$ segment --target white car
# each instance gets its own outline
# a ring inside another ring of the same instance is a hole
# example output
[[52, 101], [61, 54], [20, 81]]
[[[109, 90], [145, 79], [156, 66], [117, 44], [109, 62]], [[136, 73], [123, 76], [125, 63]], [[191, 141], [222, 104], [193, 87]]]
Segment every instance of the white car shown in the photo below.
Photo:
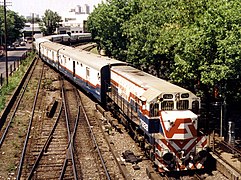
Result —
[[26, 46], [26, 42], [25, 41], [21, 41], [23, 42], [20, 42], [20, 46]]

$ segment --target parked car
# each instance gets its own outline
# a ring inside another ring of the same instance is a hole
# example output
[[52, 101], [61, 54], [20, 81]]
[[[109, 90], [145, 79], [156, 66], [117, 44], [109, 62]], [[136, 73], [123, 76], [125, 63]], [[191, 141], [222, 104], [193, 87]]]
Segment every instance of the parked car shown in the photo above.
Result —
[[12, 45], [8, 45], [7, 48], [7, 50], [10, 50], [8, 51], [16, 49], [16, 47]]
[[26, 42], [25, 41], [21, 41], [23, 42], [20, 42], [20, 46], [26, 46]]
[[19, 47], [19, 45], [20, 47], [19, 42], [14, 42], [13, 41], [12, 46], [17, 47]]

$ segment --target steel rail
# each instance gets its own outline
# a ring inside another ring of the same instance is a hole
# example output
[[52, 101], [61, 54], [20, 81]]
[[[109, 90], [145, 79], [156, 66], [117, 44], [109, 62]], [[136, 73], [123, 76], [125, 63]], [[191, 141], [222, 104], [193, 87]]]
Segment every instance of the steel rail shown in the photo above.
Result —
[[[63, 179], [65, 170], [66, 170], [67, 165], [68, 161], [69, 153], [70, 149], [69, 149], [72, 145], [73, 148], [75, 146], [73, 145], [76, 132], [76, 131], [78, 124], [80, 112], [80, 105], [78, 109], [78, 112], [77, 117], [76, 117], [74, 130], [68, 143], [67, 149], [68, 149], [66, 156], [62, 169], [61, 174], [59, 179]], [[77, 179], [79, 178], [77, 177], [76, 177]], [[73, 149], [72, 147], [71, 149]]]
[[61, 103], [60, 109], [57, 117], [50, 133], [44, 145], [40, 151], [38, 156], [33, 165], [29, 175], [27, 179], [30, 180], [32, 178], [33, 174], [39, 163], [44, 153], [45, 152], [46, 152], [51, 140], [53, 137], [53, 133], [54, 133], [59, 121], [62, 110], [63, 104]]
[[[229, 162], [222, 157], [216, 149], [217, 148], [213, 149], [212, 148], [212, 152], [217, 156], [228, 165], [239, 174], [241, 175], [241, 174], [240, 170], [235, 167]], [[236, 154], [237, 152], [239, 156], [241, 155], [239, 150], [238, 150], [231, 146], [229, 144], [222, 140], [220, 140], [216, 138], [214, 138], [214, 142], [218, 141], [219, 142], [217, 146], [223, 145], [230, 150], [234, 152], [235, 150]], [[215, 148], [215, 145], [214, 146]]]
[[241, 151], [227, 143], [226, 141], [223, 140], [219, 141], [219, 142], [229, 149], [231, 151], [232, 151], [233, 154], [234, 152], [238, 154], [240, 157], [241, 155]]
[[31, 114], [31, 118], [30, 118], [28, 127], [27, 134], [25, 139], [24, 146], [22, 152], [20, 161], [18, 170], [17, 177], [16, 179], [19, 180], [21, 178], [21, 174], [24, 161], [24, 158], [26, 153], [27, 145], [29, 138], [32, 125], [32, 122], [33, 118], [36, 105], [39, 91], [40, 87], [43, 74], [44, 66], [44, 64], [43, 64], [40, 78], [39, 78], [37, 90], [35, 95], [35, 99], [34, 100]]
[[16, 106], [12, 115], [5, 129], [3, 134], [2, 135], [0, 142], [0, 149], [5, 139], [11, 124], [14, 118], [19, 106], [25, 92], [27, 88], [27, 86], [31, 78], [35, 67], [36, 67], [37, 61], [35, 61], [34, 67], [31, 68], [33, 68], [31, 73], [30, 74], [29, 78], [25, 84], [25, 86], [23, 88], [22, 94], [20, 96], [17, 102]]
[[67, 108], [66, 98], [65, 95], [66, 93], [64, 87], [64, 81], [62, 78], [62, 84], [61, 89], [62, 97], [64, 108], [66, 124], [68, 133], [68, 141], [70, 142], [69, 145], [67, 152], [66, 158], [64, 163], [63, 166], [59, 179], [63, 179], [67, 164], [69, 155], [70, 153], [72, 163], [72, 167], [74, 175], [75, 180], [78, 180], [77, 169], [76, 171], [76, 166], [74, 158], [73, 145], [71, 142], [71, 133], [70, 129], [68, 113]]
[[[109, 148], [114, 158], [115, 162], [116, 162], [121, 173], [125, 179], [126, 179], [130, 178], [128, 177], [129, 175], [128, 173], [124, 172], [123, 168], [120, 166], [122, 166], [119, 162], [117, 157], [116, 156], [112, 147], [111, 146], [110, 142], [104, 132], [103, 128], [101, 128], [101, 132], [103, 133], [105, 141], [106, 141]], [[98, 125], [101, 127], [102, 126], [100, 122], [98, 120]], [[97, 107], [98, 106], [95, 106], [97, 111], [99, 111]]]
[[202, 180], [203, 179], [197, 172], [195, 173], [194, 174], [194, 178], [198, 180]]
[[99, 147], [93, 131], [89, 121], [89, 119], [84, 108], [82, 101], [80, 99], [81, 108], [83, 112], [84, 116], [86, 120], [90, 131], [91, 137], [96, 148], [101, 161], [101, 163], [104, 168], [105, 173], [108, 180], [112, 179], [111, 178], [109, 173], [105, 164], [104, 159], [100, 151], [100, 148]]
[[234, 170], [239, 174], [241, 175], [241, 174], [240, 170], [235, 167], [229, 162], [223, 158], [223, 157], [219, 155], [219, 154], [216, 150], [212, 152], [217, 156], [224, 162]]

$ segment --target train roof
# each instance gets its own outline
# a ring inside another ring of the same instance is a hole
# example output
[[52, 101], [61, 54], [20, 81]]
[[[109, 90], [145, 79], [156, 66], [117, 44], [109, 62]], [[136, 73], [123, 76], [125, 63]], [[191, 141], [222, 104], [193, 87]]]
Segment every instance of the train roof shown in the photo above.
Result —
[[55, 51], [59, 51], [64, 49], [68, 49], [68, 50], [72, 48], [72, 47], [57, 43], [56, 43], [49, 41], [44, 41], [44, 43], [42, 45], [44, 44], [44, 48], [45, 47], [51, 50]]
[[51, 41], [47, 38], [38, 38], [36, 39], [35, 39], [34, 43], [38, 43], [38, 44], [43, 42], [47, 42]]
[[56, 38], [60, 38], [67, 37], [72, 38], [77, 36], [78, 38], [85, 37], [91, 37], [91, 33], [72, 33], [70, 37], [68, 34], [58, 34], [46, 36], [39, 38], [35, 39], [38, 41], [49, 40], [51, 41]]
[[[127, 63], [114, 59], [110, 58], [106, 56], [102, 56], [97, 54], [91, 53], [87, 51], [75, 48], [71, 48], [73, 49], [64, 52], [66, 56], [70, 57], [73, 59], [77, 60], [81, 63], [85, 64], [95, 69], [101, 70], [100, 69], [103, 67], [107, 65], [127, 65]], [[63, 52], [62, 50], [61, 52]]]
[[64, 45], [58, 43], [48, 42], [44, 42], [44, 46], [49, 49], [56, 51], [59, 51], [60, 54], [64, 54], [67, 57], [84, 64], [95, 69], [99, 70], [103, 67], [107, 65], [126, 65], [127, 63], [103, 56], [91, 53], [90, 52]]
[[164, 93], [168, 94], [173, 93], [185, 93], [194, 94], [188, 90], [176, 85], [169, 82], [165, 80], [161, 79], [149, 74], [130, 66], [115, 66], [111, 69], [115, 72], [124, 77], [128, 80], [141, 87], [147, 89], [142, 95], [145, 99], [149, 102], [158, 97], [162, 94]]

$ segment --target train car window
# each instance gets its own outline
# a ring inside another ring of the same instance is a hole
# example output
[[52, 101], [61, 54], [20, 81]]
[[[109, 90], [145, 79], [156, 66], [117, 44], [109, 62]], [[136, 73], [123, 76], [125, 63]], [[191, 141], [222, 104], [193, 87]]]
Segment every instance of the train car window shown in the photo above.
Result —
[[159, 103], [154, 103], [150, 104], [150, 117], [155, 117], [159, 115]]
[[199, 101], [193, 101], [192, 104], [192, 111], [197, 114], [199, 113]]
[[189, 109], [189, 101], [187, 100], [179, 100], [177, 103], [177, 109], [180, 110], [184, 110]]
[[172, 101], [165, 101], [161, 102], [161, 109], [164, 110], [173, 110], [174, 108], [174, 102]]
[[100, 79], [100, 74], [98, 72], [97, 77], [99, 81]]
[[83, 65], [81, 62], [80, 66], [82, 67]]
[[181, 93], [181, 98], [189, 98], [189, 93], [183, 93], [182, 95]]
[[79, 65], [79, 62], [77, 62], [77, 65]]
[[70, 62], [70, 57], [69, 60]]
[[87, 68], [86, 66], [86, 76], [89, 76], [90, 75], [89, 70], [88, 66]]
[[173, 95], [171, 94], [164, 94], [163, 97], [163, 99], [173, 99]]

